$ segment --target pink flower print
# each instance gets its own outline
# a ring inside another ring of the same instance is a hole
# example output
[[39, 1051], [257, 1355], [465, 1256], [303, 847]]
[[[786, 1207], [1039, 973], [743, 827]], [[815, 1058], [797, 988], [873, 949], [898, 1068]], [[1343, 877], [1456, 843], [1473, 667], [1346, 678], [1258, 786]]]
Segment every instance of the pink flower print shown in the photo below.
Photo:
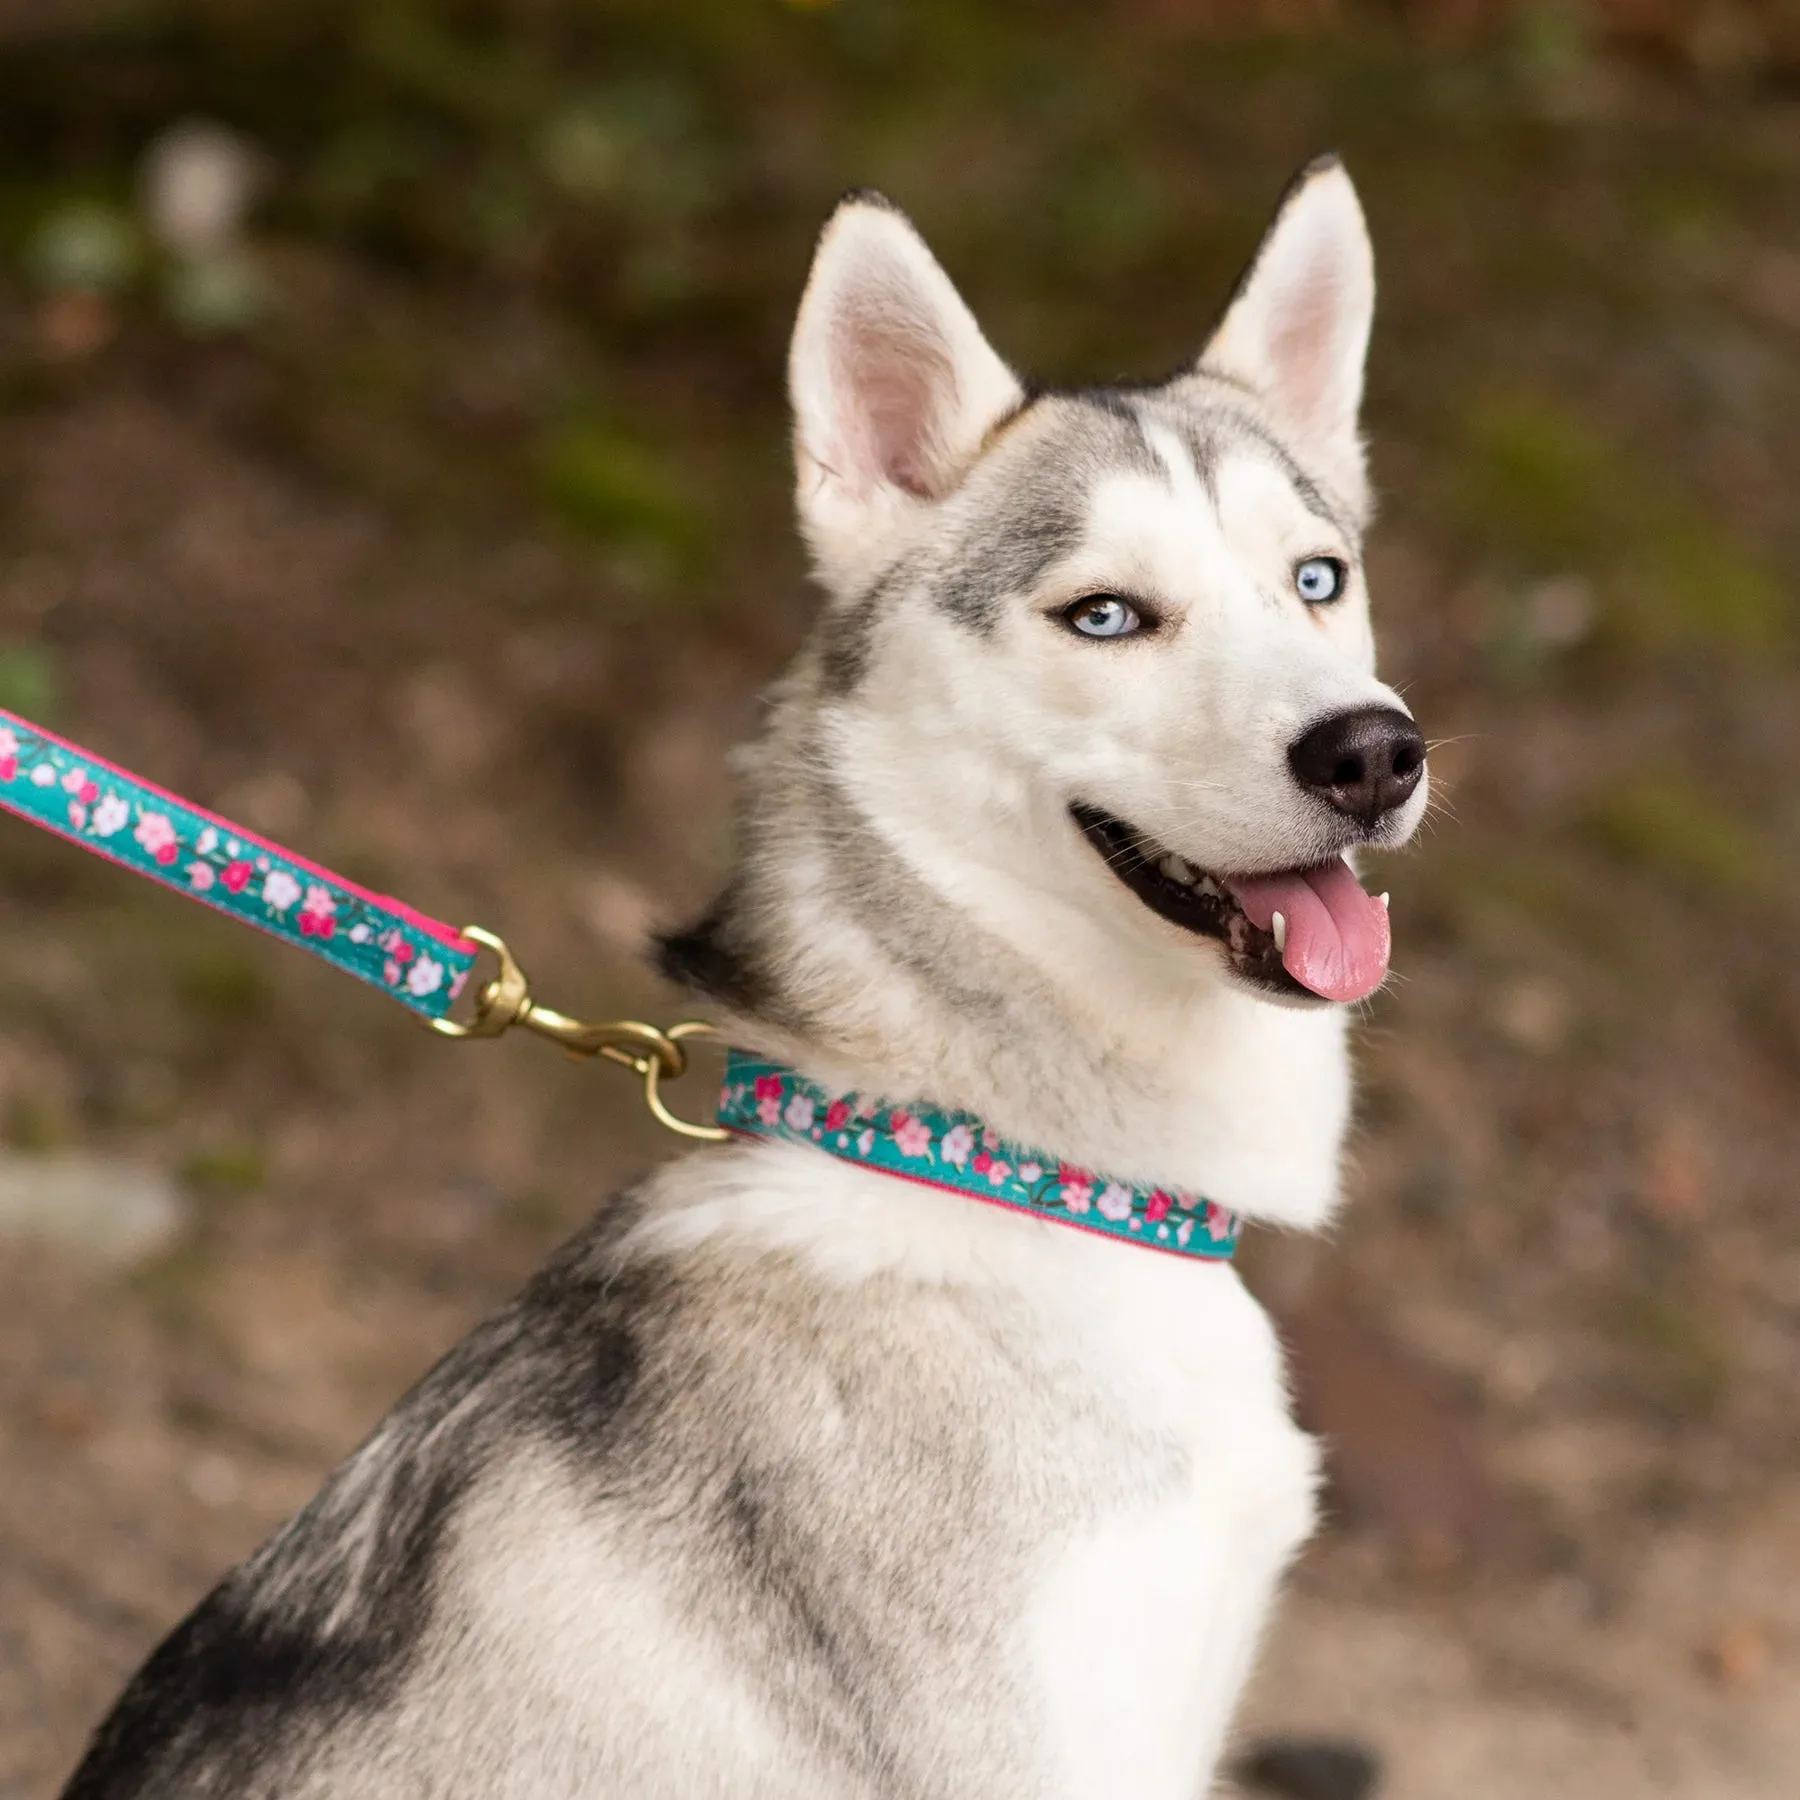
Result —
[[1096, 1202], [1098, 1209], [1104, 1217], [1116, 1222], [1121, 1221], [1130, 1216], [1132, 1209], [1132, 1194], [1130, 1189], [1116, 1182], [1108, 1182], [1102, 1190]]
[[9, 782], [17, 775], [19, 745], [16, 735], [10, 727], [0, 726], [0, 782]]
[[78, 831], [83, 829], [87, 823], [88, 813], [87, 807], [78, 800], [70, 802], [68, 810], [70, 821], [73, 828]]
[[197, 860], [190, 863], [186, 872], [191, 886], [195, 892], [205, 893], [215, 884], [215, 873], [211, 866], [205, 862]]
[[99, 803], [92, 814], [92, 830], [97, 837], [106, 838], [113, 836], [130, 822], [130, 805], [118, 795], [109, 793]]
[[44, 787], [55, 785], [57, 778], [55, 768], [46, 762], [35, 766], [32, 770], [29, 778], [33, 785]]
[[61, 784], [65, 792], [79, 797], [82, 789], [89, 782], [85, 768], [77, 766], [66, 771], [62, 778]]
[[1232, 1236], [1237, 1228], [1236, 1216], [1227, 1209], [1209, 1202], [1206, 1211], [1206, 1228], [1210, 1237], [1217, 1243]]
[[1160, 1223], [1167, 1215], [1173, 1204], [1172, 1197], [1163, 1190], [1157, 1189], [1149, 1196], [1146, 1206], [1146, 1220], [1152, 1224]]
[[866, 1157], [871, 1153], [874, 1145], [875, 1135], [873, 1129], [865, 1129], [859, 1136], [857, 1140], [857, 1147], [860, 1153]]
[[984, 1129], [982, 1136], [982, 1144], [985, 1149], [991, 1152], [999, 1148], [999, 1139], [991, 1129]]
[[437, 991], [441, 984], [444, 971], [441, 963], [427, 955], [422, 955], [412, 964], [407, 973], [405, 985], [410, 993], [419, 998], [424, 998]]
[[1084, 1214], [1089, 1210], [1093, 1193], [1093, 1181], [1088, 1172], [1075, 1166], [1064, 1163], [1059, 1166], [1059, 1197], [1063, 1205], [1073, 1214]]
[[782, 1116], [789, 1127], [798, 1132], [809, 1132], [813, 1124], [815, 1109], [813, 1100], [805, 1094], [796, 1093], [789, 1102]]
[[391, 929], [378, 940], [380, 947], [387, 951], [397, 962], [403, 965], [411, 961], [415, 953], [414, 947], [399, 931]]
[[84, 783], [79, 792], [78, 797], [81, 802], [87, 805], [92, 805], [99, 797], [101, 791], [97, 784], [90, 780]]
[[398, 986], [402, 977], [402, 966], [391, 956], [384, 961], [383, 972], [383, 979], [389, 986]]
[[334, 918], [336, 907], [328, 888], [320, 884], [312, 884], [307, 887], [298, 922], [302, 934], [327, 939], [333, 936], [335, 929]]
[[966, 1166], [974, 1146], [974, 1135], [967, 1123], [955, 1125], [943, 1136], [940, 1147], [945, 1162], [951, 1166], [959, 1168]]
[[1041, 1165], [1033, 1161], [1026, 1161], [1019, 1166], [1018, 1174], [1021, 1181], [1027, 1184], [1032, 1184], [1038, 1181], [1043, 1173]]
[[249, 882], [253, 872], [251, 864], [242, 860], [235, 860], [228, 863], [221, 875], [221, 882], [227, 890], [234, 894], [241, 893]]
[[985, 1149], [975, 1154], [970, 1165], [973, 1172], [979, 1174], [986, 1174], [993, 1160]]
[[1011, 1166], [1000, 1158], [990, 1158], [985, 1172], [990, 1184], [997, 1186], [1004, 1181], [1011, 1172]]
[[16, 777], [18, 768], [18, 760], [15, 753], [8, 752], [0, 756], [0, 782], [10, 782]]
[[893, 1130], [895, 1142], [902, 1155], [912, 1159], [929, 1155], [934, 1135], [923, 1122], [903, 1112], [897, 1112], [890, 1116], [890, 1125]]
[[825, 1121], [826, 1130], [832, 1132], [842, 1131], [849, 1122], [852, 1116], [850, 1105], [846, 1100], [841, 1098], [832, 1100], [827, 1109]]
[[144, 813], [134, 834], [135, 841], [161, 864], [171, 863], [178, 853], [177, 836], [168, 817], [158, 813]]
[[757, 1114], [761, 1123], [772, 1127], [778, 1123], [785, 1089], [784, 1081], [779, 1076], [764, 1075], [756, 1078], [754, 1088], [757, 1105]]

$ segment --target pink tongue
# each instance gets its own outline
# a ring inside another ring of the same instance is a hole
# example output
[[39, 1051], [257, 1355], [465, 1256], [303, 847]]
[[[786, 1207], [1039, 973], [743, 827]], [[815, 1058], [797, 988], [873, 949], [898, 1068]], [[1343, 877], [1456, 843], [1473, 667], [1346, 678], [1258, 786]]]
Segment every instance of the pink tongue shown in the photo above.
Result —
[[1285, 969], [1298, 982], [1323, 998], [1343, 1002], [1361, 999], [1379, 988], [1387, 972], [1390, 952], [1390, 926], [1386, 906], [1366, 892], [1342, 858], [1312, 869], [1269, 876], [1231, 878], [1226, 884], [1254, 926], [1271, 931], [1274, 913], [1283, 914], [1286, 927], [1282, 959]]

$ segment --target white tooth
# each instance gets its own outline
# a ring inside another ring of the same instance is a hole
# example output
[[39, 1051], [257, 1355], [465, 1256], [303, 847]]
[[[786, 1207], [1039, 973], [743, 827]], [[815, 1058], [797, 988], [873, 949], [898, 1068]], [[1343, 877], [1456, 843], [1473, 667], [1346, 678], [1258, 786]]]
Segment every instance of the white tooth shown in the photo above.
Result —
[[1216, 881], [1211, 876], [1202, 876], [1198, 883], [1199, 890], [1206, 895], [1214, 897], [1220, 897], [1222, 891]]
[[1271, 928], [1278, 953], [1284, 952], [1287, 927], [1286, 919], [1281, 912], [1275, 912], [1272, 917]]
[[1389, 893], [1384, 891], [1378, 896], [1379, 902], [1385, 911], [1389, 906], [1390, 898]]
[[1161, 872], [1170, 879], [1178, 883], [1185, 884], [1191, 883], [1194, 878], [1194, 871], [1183, 859], [1171, 852], [1161, 858], [1159, 865]]

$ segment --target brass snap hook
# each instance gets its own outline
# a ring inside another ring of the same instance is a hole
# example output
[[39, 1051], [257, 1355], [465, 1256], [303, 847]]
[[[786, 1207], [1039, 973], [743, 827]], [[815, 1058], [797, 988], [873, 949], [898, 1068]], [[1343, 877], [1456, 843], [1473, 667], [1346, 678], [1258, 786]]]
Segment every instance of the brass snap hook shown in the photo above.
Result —
[[716, 1028], [702, 1021], [685, 1021], [666, 1030], [635, 1020], [584, 1022], [536, 1003], [531, 996], [529, 980], [503, 939], [478, 926], [467, 926], [461, 935], [495, 954], [500, 969], [477, 993], [473, 1016], [466, 1022], [444, 1019], [428, 1021], [433, 1030], [452, 1039], [493, 1038], [518, 1025], [561, 1046], [576, 1057], [600, 1056], [636, 1072], [643, 1081], [646, 1105], [657, 1122], [680, 1135], [703, 1141], [724, 1141], [730, 1134], [718, 1126], [688, 1122], [670, 1111], [660, 1092], [663, 1080], [680, 1078], [690, 1066], [685, 1042], [694, 1037], [718, 1035]]

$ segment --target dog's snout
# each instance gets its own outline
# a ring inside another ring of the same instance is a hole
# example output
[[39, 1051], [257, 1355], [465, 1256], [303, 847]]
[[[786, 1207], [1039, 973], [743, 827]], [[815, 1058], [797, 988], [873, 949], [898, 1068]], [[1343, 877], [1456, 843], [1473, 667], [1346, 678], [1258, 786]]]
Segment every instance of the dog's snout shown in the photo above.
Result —
[[1366, 707], [1331, 716], [1310, 728], [1289, 747], [1289, 763], [1297, 782], [1339, 811], [1371, 825], [1404, 803], [1418, 787], [1426, 763], [1426, 745], [1411, 717], [1391, 707]]

